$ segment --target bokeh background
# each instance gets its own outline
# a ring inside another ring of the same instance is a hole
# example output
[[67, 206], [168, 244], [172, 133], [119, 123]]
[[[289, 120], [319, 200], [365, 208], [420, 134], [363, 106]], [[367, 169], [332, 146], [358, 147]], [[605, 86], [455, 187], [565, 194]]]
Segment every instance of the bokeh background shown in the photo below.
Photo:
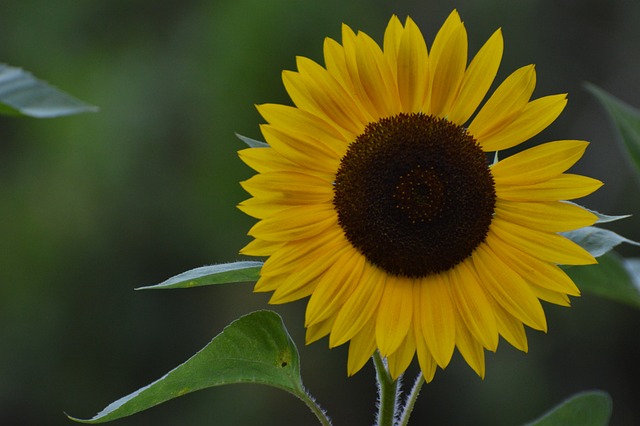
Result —
[[[253, 173], [238, 160], [236, 151], [243, 147], [234, 132], [258, 139], [260, 119], [253, 104], [268, 102], [289, 103], [280, 79], [281, 70], [294, 68], [296, 54], [321, 61], [323, 37], [339, 38], [342, 21], [380, 40], [391, 13], [414, 17], [429, 42], [454, 6], [460, 11], [470, 36], [470, 54], [474, 54], [495, 29], [502, 26], [506, 49], [499, 78], [530, 62], [537, 65], [538, 81], [535, 97], [568, 91], [571, 99], [563, 115], [535, 141], [574, 138], [593, 142], [576, 171], [602, 179], [607, 185], [582, 203], [609, 214], [636, 213], [635, 217], [609, 227], [639, 241], [640, 186], [626, 163], [605, 112], [581, 86], [585, 80], [596, 84], [631, 104], [640, 105], [640, 25], [640, 3], [635, 0], [429, 0], [327, 0], [320, 2], [285, 0], [152, 1], [148, 0], [22, 0], [0, 2], [0, 61], [26, 69], [101, 109], [99, 113], [47, 120], [0, 118], [0, 425], [71, 425], [62, 412], [88, 419], [112, 401], [160, 377], [201, 348], [226, 325], [247, 312], [267, 308], [268, 295], [254, 294], [250, 283], [187, 290], [136, 292], [132, 288], [158, 283], [175, 274], [201, 265], [237, 260], [252, 221], [234, 207], [247, 196], [237, 183]], [[549, 334], [529, 331], [530, 354], [522, 354], [503, 342], [496, 354], [487, 354], [487, 377], [482, 381], [455, 354], [453, 364], [425, 386], [414, 413], [413, 424], [465, 425], [514, 425], [529, 421], [570, 395], [581, 390], [603, 389], [614, 397], [613, 425], [640, 424], [638, 384], [640, 380], [639, 311], [586, 294], [569, 309], [548, 306]], [[116, 423], [120, 425], [312, 425], [316, 420], [302, 403], [284, 392], [255, 385], [235, 385], [197, 392]], [[304, 347], [303, 302], [271, 307], [282, 315], [301, 352], [304, 382], [339, 425], [372, 425], [376, 395], [371, 364], [351, 379], [346, 377], [346, 347], [328, 350], [326, 340]], [[626, 246], [621, 253], [638, 257], [640, 253]]]

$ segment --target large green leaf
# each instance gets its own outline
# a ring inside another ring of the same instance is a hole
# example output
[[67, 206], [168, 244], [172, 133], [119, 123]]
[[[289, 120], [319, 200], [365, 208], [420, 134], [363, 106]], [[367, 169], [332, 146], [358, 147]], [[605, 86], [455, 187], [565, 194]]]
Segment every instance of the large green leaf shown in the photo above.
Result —
[[598, 258], [598, 264], [594, 265], [571, 267], [566, 267], [565, 270], [576, 283], [581, 290], [612, 300], [630, 305], [640, 309], [640, 289], [637, 284], [638, 280], [635, 276], [637, 272], [637, 260], [633, 259], [623, 259], [618, 255], [613, 252], [610, 252]]
[[238, 262], [206, 266], [187, 271], [170, 278], [162, 283], [156, 285], [141, 287], [137, 290], [146, 289], [163, 289], [186, 288], [210, 285], [238, 282], [256, 282], [259, 278], [259, 273], [263, 264], [262, 262], [252, 261], [240, 261]]
[[597, 86], [590, 84], [585, 84], [586, 88], [596, 97], [605, 108], [609, 114], [621, 138], [624, 148], [628, 153], [632, 163], [635, 167], [636, 175], [640, 177], [640, 110], [634, 108], [619, 100]]
[[39, 118], [48, 118], [97, 111], [96, 107], [79, 100], [51, 86], [45, 82], [37, 79], [31, 74], [21, 69], [0, 63], [0, 114], [29, 116]]
[[527, 426], [604, 426], [608, 425], [612, 409], [612, 402], [609, 395], [600, 391], [590, 391], [575, 395], [554, 408], [549, 412], [540, 418], [526, 425]]
[[257, 311], [235, 321], [228, 326], [206, 346], [187, 361], [156, 381], [110, 404], [93, 418], [86, 420], [71, 418], [77, 421], [90, 424], [101, 423], [125, 417], [147, 409], [166, 401], [198, 390], [226, 384], [241, 383], [255, 383], [267, 385], [285, 390], [304, 400], [308, 397], [301, 382], [298, 352], [281, 319], [276, 313], [269, 311]]

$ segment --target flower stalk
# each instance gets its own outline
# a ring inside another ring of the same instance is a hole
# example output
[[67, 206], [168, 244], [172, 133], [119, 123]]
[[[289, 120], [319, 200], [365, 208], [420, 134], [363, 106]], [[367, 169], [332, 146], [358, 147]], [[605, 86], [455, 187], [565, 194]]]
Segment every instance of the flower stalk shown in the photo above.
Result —
[[394, 426], [396, 418], [396, 411], [398, 407], [398, 397], [399, 399], [398, 384], [399, 380], [393, 380], [388, 370], [385, 360], [384, 361], [377, 350], [373, 355], [373, 360], [376, 372], [379, 397], [377, 418], [376, 422], [376, 426]]

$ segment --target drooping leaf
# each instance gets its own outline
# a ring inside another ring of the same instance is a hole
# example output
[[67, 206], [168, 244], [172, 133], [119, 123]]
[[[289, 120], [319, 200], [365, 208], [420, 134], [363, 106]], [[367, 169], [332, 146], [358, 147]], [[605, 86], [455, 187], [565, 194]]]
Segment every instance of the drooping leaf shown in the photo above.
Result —
[[608, 425], [612, 409], [612, 402], [610, 397], [607, 393], [600, 391], [590, 391], [577, 394], [566, 400], [538, 419], [524, 426], [604, 426]]
[[640, 309], [640, 288], [638, 285], [638, 278], [633, 270], [640, 260], [630, 263], [631, 260], [625, 261], [618, 255], [613, 252], [611, 252], [598, 258], [598, 264], [594, 265], [571, 267], [565, 267], [565, 270], [582, 291], [615, 301], [627, 304]]
[[243, 142], [252, 148], [257, 148], [270, 147], [267, 143], [257, 140], [235, 133], [236, 137], [237, 137]]
[[592, 84], [586, 84], [586, 89], [593, 94], [606, 109], [621, 139], [623, 147], [628, 154], [635, 171], [636, 176], [640, 179], [640, 110], [637, 109], [621, 101], [600, 88]]
[[102, 423], [122, 418], [142, 411], [174, 398], [199, 390], [226, 384], [247, 383], [257, 383], [271, 386], [287, 391], [304, 400], [305, 394], [300, 375], [299, 354], [279, 315], [270, 311], [256, 311], [233, 322], [200, 351], [184, 363], [154, 382], [110, 404], [93, 418], [85, 420], [69, 417], [75, 421], [91, 424]]
[[4, 64], [0, 64], [0, 114], [11, 115], [20, 115], [41, 118], [48, 118], [97, 111], [97, 107], [88, 104], [36, 78], [32, 74], [21, 69]]
[[597, 258], [607, 253], [620, 244], [625, 243], [640, 246], [640, 244], [624, 237], [612, 231], [591, 226], [563, 233], [562, 234], [589, 252], [593, 256]]
[[[582, 206], [579, 206], [597, 216], [597, 218], [598, 218], [596, 223], [608, 223], [624, 219], [631, 217], [631, 215], [609, 215], [603, 214], [594, 210], [592, 210]], [[574, 204], [576, 203], [571, 203]]]
[[259, 273], [263, 264], [262, 262], [252, 261], [241, 261], [230, 263], [206, 266], [187, 271], [170, 278], [159, 284], [137, 288], [137, 290], [154, 289], [164, 289], [187, 288], [210, 285], [240, 282], [250, 282], [259, 280]]

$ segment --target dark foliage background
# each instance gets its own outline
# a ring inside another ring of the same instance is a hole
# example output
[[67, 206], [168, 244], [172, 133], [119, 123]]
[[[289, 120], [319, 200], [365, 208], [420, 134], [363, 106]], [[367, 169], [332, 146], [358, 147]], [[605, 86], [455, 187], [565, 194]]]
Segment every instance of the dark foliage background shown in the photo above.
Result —
[[[289, 103], [279, 75], [282, 69], [294, 69], [295, 54], [321, 61], [323, 37], [339, 38], [342, 21], [380, 40], [391, 13], [415, 18], [429, 42], [452, 8], [457, 7], [468, 28], [472, 55], [498, 26], [503, 28], [506, 46], [500, 77], [527, 63], [536, 63], [539, 82], [534, 96], [570, 92], [570, 103], [561, 118], [535, 141], [571, 138], [591, 140], [592, 144], [576, 171], [602, 179], [607, 185], [583, 203], [608, 214], [639, 213], [638, 182], [625, 162], [604, 112], [580, 85], [590, 80], [631, 104], [640, 105], [639, 2], [628, 0], [349, 1], [239, 0], [162, 1], [138, 0], [25, 0], [0, 3], [0, 61], [24, 68], [102, 109], [100, 113], [48, 120], [0, 118], [0, 425], [70, 425], [63, 412], [88, 418], [114, 400], [158, 378], [202, 347], [228, 323], [247, 312], [268, 307], [266, 295], [252, 293], [251, 284], [159, 292], [133, 292], [134, 287], [153, 284], [195, 266], [237, 260], [252, 221], [234, 207], [247, 196], [237, 183], [253, 173], [236, 158], [241, 145], [234, 131], [259, 139], [259, 117], [252, 105], [267, 102]], [[586, 294], [569, 309], [548, 306], [549, 335], [529, 331], [530, 353], [526, 356], [503, 343], [496, 354], [487, 354], [487, 378], [482, 382], [456, 355], [451, 366], [425, 387], [412, 423], [512, 425], [528, 421], [575, 392], [598, 387], [610, 393], [614, 399], [613, 425], [640, 424], [638, 381], [640, 376], [639, 312]], [[117, 423], [121, 425], [161, 425], [316, 424], [307, 408], [287, 394], [260, 386], [238, 385], [197, 392]], [[304, 347], [303, 302], [274, 307], [283, 317], [300, 349], [305, 383], [335, 419], [335, 425], [372, 424], [375, 390], [371, 365], [351, 379], [346, 377], [346, 348], [328, 350], [326, 340]], [[611, 228], [639, 240], [637, 216]], [[625, 248], [622, 253], [637, 257], [639, 252]]]

